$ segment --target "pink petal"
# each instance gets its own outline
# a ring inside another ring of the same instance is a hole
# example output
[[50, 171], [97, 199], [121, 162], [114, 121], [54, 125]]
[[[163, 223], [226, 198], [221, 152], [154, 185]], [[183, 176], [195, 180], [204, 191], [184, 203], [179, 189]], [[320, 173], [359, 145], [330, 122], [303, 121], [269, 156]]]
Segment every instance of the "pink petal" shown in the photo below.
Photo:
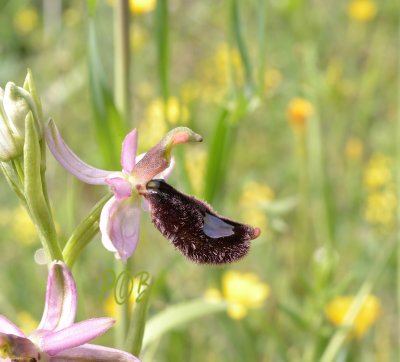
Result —
[[25, 337], [25, 334], [16, 326], [6, 318], [4, 316], [0, 315], [0, 332], [6, 334], [12, 334], [21, 337]]
[[140, 203], [139, 199], [127, 198], [121, 200], [117, 200], [116, 197], [112, 197], [105, 205], [103, 208], [100, 219], [100, 230], [102, 234], [102, 243], [106, 249], [114, 253], [116, 257], [122, 259], [124, 263], [134, 252], [137, 246], [140, 228]]
[[140, 362], [138, 358], [126, 352], [111, 348], [96, 345], [86, 344], [79, 347], [74, 348], [66, 350], [60, 353], [55, 356], [50, 358], [51, 362], [83, 361], [87, 361], [110, 362], [108, 361], [122, 362], [135, 361]]
[[80, 346], [100, 336], [112, 326], [115, 322], [115, 320], [111, 318], [97, 318], [95, 319], [90, 319], [76, 324], [56, 332], [45, 335], [40, 339], [40, 349], [44, 352], [52, 356], [53, 356], [65, 350]]
[[111, 190], [114, 194], [116, 199], [121, 199], [132, 196], [132, 186], [130, 182], [122, 178], [118, 177], [112, 177], [114, 178], [109, 178], [104, 181], [109, 185]]
[[136, 163], [137, 141], [138, 138], [136, 129], [135, 129], [127, 135], [123, 141], [121, 157], [121, 164], [123, 168], [123, 169], [127, 174], [131, 173]]
[[37, 328], [40, 329], [55, 331], [65, 328], [73, 324], [75, 318], [77, 298], [75, 281], [69, 268], [62, 261], [54, 261], [51, 265], [48, 277], [45, 306], [41, 322]]
[[77, 157], [66, 144], [59, 133], [57, 128], [53, 120], [50, 118], [45, 126], [45, 136], [48, 147], [55, 158], [67, 171], [85, 183], [94, 184], [105, 184], [105, 179], [109, 176], [111, 172], [95, 168], [87, 164]]

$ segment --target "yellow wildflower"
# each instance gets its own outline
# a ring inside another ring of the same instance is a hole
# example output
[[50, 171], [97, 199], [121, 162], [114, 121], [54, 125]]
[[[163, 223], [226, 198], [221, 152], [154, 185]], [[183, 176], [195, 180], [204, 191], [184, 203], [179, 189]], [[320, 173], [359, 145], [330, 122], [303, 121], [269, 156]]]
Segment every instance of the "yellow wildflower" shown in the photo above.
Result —
[[269, 286], [259, 281], [259, 279], [257, 275], [253, 273], [241, 273], [233, 271], [227, 271], [222, 278], [222, 289], [224, 297], [227, 301], [231, 303], [230, 307], [228, 309], [228, 315], [234, 319], [240, 319], [246, 316], [248, 308], [259, 308], [270, 294], [270, 290]]
[[313, 114], [313, 108], [312, 104], [308, 101], [302, 98], [293, 98], [287, 108], [287, 116], [293, 128], [304, 132], [305, 127], [305, 123], [308, 118]]
[[363, 145], [362, 141], [358, 138], [353, 137], [348, 140], [346, 146], [346, 154], [348, 159], [352, 161], [357, 161], [361, 159], [363, 152]]
[[276, 69], [268, 69], [265, 73], [264, 78], [264, 82], [266, 89], [272, 89], [277, 87], [281, 84], [282, 80], [282, 75], [280, 71]]
[[[352, 334], [359, 338], [363, 337], [366, 332], [376, 321], [379, 315], [380, 305], [378, 298], [373, 295], [368, 295], [352, 326], [351, 334]], [[325, 313], [327, 317], [333, 324], [338, 326], [342, 325], [345, 316], [354, 301], [354, 296], [341, 296], [333, 299], [325, 308]]]
[[371, 223], [386, 227], [390, 227], [394, 225], [395, 219], [395, 211], [397, 203], [397, 199], [395, 193], [389, 190], [384, 190], [371, 193], [368, 197], [366, 213], [366, 220]]
[[27, 34], [33, 31], [37, 26], [39, 18], [38, 14], [35, 8], [33, 7], [26, 7], [19, 10], [14, 17], [13, 21], [15, 29], [21, 34]]
[[132, 14], [139, 15], [150, 12], [154, 10], [156, 6], [156, 0], [130, 0], [129, 3]]
[[244, 186], [243, 191], [240, 202], [244, 206], [253, 206], [263, 202], [271, 201], [274, 197], [274, 193], [272, 189], [266, 185], [261, 184], [253, 181], [248, 181]]
[[34, 319], [31, 314], [26, 311], [22, 311], [17, 314], [17, 319], [19, 328], [27, 335], [33, 331], [37, 329], [39, 322]]
[[371, 0], [354, 0], [350, 2], [348, 9], [348, 13], [350, 17], [358, 21], [359, 21], [365, 22], [371, 20], [376, 16], [378, 10], [375, 2]]
[[372, 189], [377, 189], [390, 183], [392, 179], [392, 173], [390, 168], [393, 161], [384, 155], [380, 154], [374, 154], [370, 160], [364, 173], [364, 183], [367, 188]]

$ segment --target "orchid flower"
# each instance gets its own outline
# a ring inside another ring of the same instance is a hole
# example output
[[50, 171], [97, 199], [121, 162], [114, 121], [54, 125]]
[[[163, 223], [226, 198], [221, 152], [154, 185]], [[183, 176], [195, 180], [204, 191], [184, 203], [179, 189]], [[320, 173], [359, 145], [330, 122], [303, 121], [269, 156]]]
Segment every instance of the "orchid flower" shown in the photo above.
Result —
[[123, 142], [121, 160], [122, 172], [114, 172], [97, 169], [80, 160], [65, 143], [51, 118], [45, 126], [45, 137], [50, 150], [59, 163], [70, 173], [86, 183], [108, 185], [115, 195], [104, 205], [100, 219], [100, 229], [104, 246], [125, 262], [134, 252], [137, 246], [140, 226], [140, 204], [151, 212], [152, 220], [157, 229], [189, 259], [198, 263], [219, 264], [231, 262], [243, 257], [249, 249], [250, 241], [260, 235], [260, 229], [251, 227], [220, 216], [213, 211], [209, 205], [195, 198], [183, 194], [164, 182], [173, 169], [173, 160], [170, 153], [172, 148], [176, 145], [192, 141], [201, 143], [202, 137], [186, 127], [178, 127], [167, 133], [160, 142], [146, 153], [136, 158], [137, 140], [137, 133], [136, 129], [127, 135]]
[[100, 318], [90, 319], [74, 324], [77, 304], [77, 295], [75, 282], [69, 269], [62, 261], [55, 261], [51, 264], [48, 279], [45, 306], [42, 319], [37, 329], [27, 336], [16, 326], [0, 314], [0, 359], [7, 361], [27, 361], [31, 362], [42, 361], [60, 362], [67, 361], [139, 361], [136, 357], [124, 351], [86, 343], [101, 335], [111, 327], [116, 321], [111, 318]]
[[178, 127], [171, 131], [154, 147], [149, 152], [136, 157], [137, 145], [137, 133], [136, 129], [129, 133], [123, 141], [121, 158], [122, 172], [100, 170], [89, 165], [77, 157], [66, 144], [60, 135], [54, 122], [51, 118], [47, 123], [45, 129], [45, 137], [50, 150], [58, 162], [70, 173], [82, 181], [91, 184], [108, 185], [114, 195], [105, 205], [102, 211], [100, 219], [100, 230], [102, 234], [102, 242], [104, 247], [124, 262], [133, 254], [137, 246], [140, 227], [140, 215], [141, 203], [143, 209], [148, 210], [148, 204], [140, 197], [140, 193], [145, 190], [147, 182], [155, 177], [165, 179], [169, 176], [174, 166], [174, 161], [170, 153], [173, 146], [191, 141], [201, 142], [202, 138], [187, 127]]

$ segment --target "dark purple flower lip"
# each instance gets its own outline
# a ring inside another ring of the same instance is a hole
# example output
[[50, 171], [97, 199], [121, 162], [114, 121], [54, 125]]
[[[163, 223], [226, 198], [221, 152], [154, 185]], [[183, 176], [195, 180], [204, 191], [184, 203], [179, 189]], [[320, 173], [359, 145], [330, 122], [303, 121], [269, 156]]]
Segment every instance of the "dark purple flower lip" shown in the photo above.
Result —
[[143, 195], [150, 204], [151, 217], [156, 228], [179, 250], [190, 260], [202, 264], [223, 264], [235, 261], [246, 255], [250, 247], [250, 241], [260, 236], [261, 230], [229, 219], [216, 214], [208, 204], [194, 197], [181, 193], [161, 179], [153, 179], [146, 184], [146, 191]]

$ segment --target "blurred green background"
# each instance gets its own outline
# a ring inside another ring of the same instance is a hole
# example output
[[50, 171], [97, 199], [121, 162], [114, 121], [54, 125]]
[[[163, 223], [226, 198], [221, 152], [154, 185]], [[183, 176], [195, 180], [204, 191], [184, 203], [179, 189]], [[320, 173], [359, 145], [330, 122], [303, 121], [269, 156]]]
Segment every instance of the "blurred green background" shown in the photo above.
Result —
[[[106, 119], [124, 125], [113, 135], [103, 129], [96, 113], [93, 80], [100, 79], [111, 92], [114, 84], [114, 1], [99, 0], [95, 15], [90, 15], [85, 1], [49, 1], [3, 0], [0, 4], [0, 85], [3, 89], [8, 80], [22, 85], [27, 67], [31, 68], [43, 105], [45, 118], [53, 117], [68, 145], [86, 162], [97, 167], [119, 169], [120, 143], [125, 132], [138, 127], [140, 154], [156, 144], [170, 128], [184, 124], [203, 136], [204, 143], [178, 146], [173, 152], [178, 162], [169, 182], [178, 189], [209, 201], [219, 214], [262, 228], [262, 235], [253, 242], [249, 254], [241, 261], [222, 267], [196, 265], [186, 260], [154, 229], [148, 214], [143, 214], [139, 245], [130, 265], [132, 272], [148, 271], [155, 279], [149, 313], [149, 318], [171, 305], [203, 297], [209, 300], [224, 298], [231, 302], [227, 312], [212, 314], [171, 330], [142, 352], [143, 361], [317, 361], [326, 357], [336, 335], [345, 335], [334, 361], [395, 361], [399, 356], [398, 312], [396, 299], [398, 264], [396, 245], [396, 120], [398, 116], [398, 3], [387, 1], [358, 0], [329, 2], [298, 0], [200, 1], [174, 0], [130, 1], [130, 116], [125, 122], [109, 113]], [[47, 267], [40, 264], [40, 244], [31, 221], [1, 177], [0, 312], [27, 332], [34, 330], [41, 316], [45, 294]], [[106, 191], [105, 187], [85, 185], [63, 170], [49, 153], [47, 171], [51, 199], [62, 245], [82, 218]], [[101, 272], [114, 267], [113, 255], [105, 250], [98, 235], [88, 246], [73, 269], [78, 287], [78, 320], [96, 316], [113, 315], [112, 297], [100, 304]], [[344, 330], [341, 323], [353, 299], [363, 286], [368, 295], [351, 329]], [[89, 41], [90, 24], [97, 37], [97, 51]], [[98, 341], [113, 347], [112, 331]]]

